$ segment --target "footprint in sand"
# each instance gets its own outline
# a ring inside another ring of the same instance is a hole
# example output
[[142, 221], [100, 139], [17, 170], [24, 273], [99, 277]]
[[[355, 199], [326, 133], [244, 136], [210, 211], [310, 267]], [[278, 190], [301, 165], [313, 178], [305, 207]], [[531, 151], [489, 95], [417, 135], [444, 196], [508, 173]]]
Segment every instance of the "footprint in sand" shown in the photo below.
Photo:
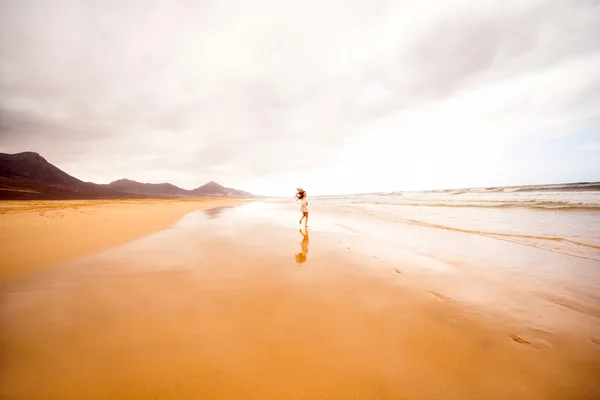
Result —
[[512, 334], [510, 334], [509, 337], [510, 338], [515, 342], [521, 344], [527, 345], [531, 345], [531, 342], [528, 341], [524, 339], [519, 336]]
[[395, 272], [399, 274], [403, 274], [403, 272], [399, 269], [395, 269]]
[[452, 299], [448, 297], [447, 297], [435, 292], [428, 292], [437, 298], [438, 300], [443, 301], [449, 301]]
[[600, 346], [600, 339], [596, 337], [592, 336], [589, 336], [588, 339], [593, 343]]

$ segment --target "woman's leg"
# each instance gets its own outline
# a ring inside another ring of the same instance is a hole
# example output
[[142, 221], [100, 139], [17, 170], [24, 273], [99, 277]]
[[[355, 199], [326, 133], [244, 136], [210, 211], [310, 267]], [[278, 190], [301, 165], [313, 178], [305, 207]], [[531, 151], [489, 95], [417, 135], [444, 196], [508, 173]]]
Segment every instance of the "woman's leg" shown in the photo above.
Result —
[[305, 212], [304, 215], [305, 219], [306, 217], [305, 222], [305, 226], [309, 225], [308, 224], [308, 212]]
[[299, 224], [301, 224], [303, 219], [305, 218], [305, 213], [303, 213], [303, 215], [299, 222]]

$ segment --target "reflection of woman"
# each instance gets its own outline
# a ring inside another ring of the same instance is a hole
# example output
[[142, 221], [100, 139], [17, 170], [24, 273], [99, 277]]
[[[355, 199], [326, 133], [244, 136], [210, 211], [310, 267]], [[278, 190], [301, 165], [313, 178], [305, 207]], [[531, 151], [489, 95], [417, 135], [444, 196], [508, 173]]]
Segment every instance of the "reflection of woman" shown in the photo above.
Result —
[[297, 263], [302, 263], [306, 262], [307, 258], [309, 239], [308, 232], [305, 228], [305, 232], [304, 234], [300, 228], [299, 231], [303, 237], [303, 239], [300, 245], [301, 245], [301, 253], [297, 253], [295, 257]]
[[296, 197], [301, 200], [301, 211], [303, 215], [300, 221], [298, 222], [301, 224], [303, 219], [305, 219], [305, 226], [307, 226], [308, 222], [308, 202], [306, 193], [301, 187], [297, 188], [297, 192]]

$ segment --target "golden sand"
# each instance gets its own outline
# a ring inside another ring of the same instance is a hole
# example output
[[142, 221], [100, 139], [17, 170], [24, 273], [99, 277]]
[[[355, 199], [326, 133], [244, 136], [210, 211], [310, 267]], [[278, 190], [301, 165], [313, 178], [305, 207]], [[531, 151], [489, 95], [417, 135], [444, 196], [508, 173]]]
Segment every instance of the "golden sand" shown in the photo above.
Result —
[[[356, 255], [331, 233], [306, 232], [222, 216], [197, 230], [173, 230], [155, 239], [146, 238], [130, 250], [123, 247], [102, 258], [92, 258], [76, 265], [65, 265], [4, 285], [0, 305], [2, 351], [0, 366], [0, 398], [15, 399], [338, 399], [474, 399], [593, 400], [599, 398], [600, 348], [598, 338], [577, 332], [556, 332], [518, 325], [501, 316], [490, 318], [485, 309], [463, 306], [449, 294], [418, 288], [411, 283], [411, 270], [405, 266]], [[133, 213], [125, 211], [129, 205], [118, 203], [112, 224], [99, 219], [95, 237], [112, 236], [112, 226], [126, 215], [138, 215], [139, 221], [161, 215], [165, 224], [178, 213], [168, 209], [185, 206], [149, 203]], [[148, 249], [154, 246], [154, 252], [169, 254], [169, 263], [160, 268]], [[178, 246], [196, 248], [197, 252], [177, 251]], [[185, 207], [202, 207], [202, 203]]]
[[238, 203], [237, 200], [161, 200], [152, 200], [23, 201], [0, 201], [0, 282], [30, 274], [42, 268], [80, 257], [122, 244], [168, 227], [190, 211], [222, 205]]

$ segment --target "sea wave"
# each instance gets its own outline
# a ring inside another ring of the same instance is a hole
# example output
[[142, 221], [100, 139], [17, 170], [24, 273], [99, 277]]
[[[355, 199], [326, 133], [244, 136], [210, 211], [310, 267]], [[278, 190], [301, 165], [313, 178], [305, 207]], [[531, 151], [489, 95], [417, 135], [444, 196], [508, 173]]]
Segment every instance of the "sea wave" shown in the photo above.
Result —
[[479, 220], [466, 218], [457, 220], [453, 219], [454, 223], [447, 221], [435, 221], [427, 220], [436, 214], [430, 215], [428, 219], [407, 217], [401, 213], [387, 212], [374, 208], [364, 208], [360, 212], [382, 220], [453, 232], [487, 237], [555, 253], [587, 260], [600, 261], [600, 233], [594, 234], [584, 229], [574, 232], [547, 230], [543, 232], [535, 225], [529, 226], [530, 230], [522, 230], [523, 226], [511, 226], [510, 230], [504, 230], [505, 224], [495, 225], [495, 229], [491, 226], [487, 226], [487, 222]]
[[[580, 182], [578, 183], [559, 184], [537, 185], [511, 186], [474, 188], [452, 189], [447, 189], [428, 191], [424, 193], [440, 193], [453, 194], [476, 193], [504, 193], [527, 192], [581, 192], [600, 191], [600, 182]], [[403, 192], [398, 192], [395, 194], [399, 194]]]
[[599, 246], [594, 244], [559, 236], [522, 234], [510, 232], [497, 232], [463, 228], [452, 226], [432, 223], [420, 220], [404, 219], [402, 222], [415, 225], [432, 228], [483, 236], [506, 241], [565, 255], [595, 261], [600, 261]]
[[531, 208], [538, 209], [563, 210], [600, 211], [600, 203], [584, 202], [556, 201], [525, 200], [511, 201], [442, 201], [437, 202], [435, 201], [383, 201], [361, 200], [350, 201], [353, 204], [391, 205], [422, 207], [469, 207], [492, 208]]
[[584, 211], [592, 212], [600, 210], [600, 183], [584, 183], [531, 186], [499, 187], [429, 191], [361, 194], [323, 197], [316, 199], [320, 200], [355, 204], [422, 207], [462, 207], [489, 208], [519, 208], [543, 210]]

